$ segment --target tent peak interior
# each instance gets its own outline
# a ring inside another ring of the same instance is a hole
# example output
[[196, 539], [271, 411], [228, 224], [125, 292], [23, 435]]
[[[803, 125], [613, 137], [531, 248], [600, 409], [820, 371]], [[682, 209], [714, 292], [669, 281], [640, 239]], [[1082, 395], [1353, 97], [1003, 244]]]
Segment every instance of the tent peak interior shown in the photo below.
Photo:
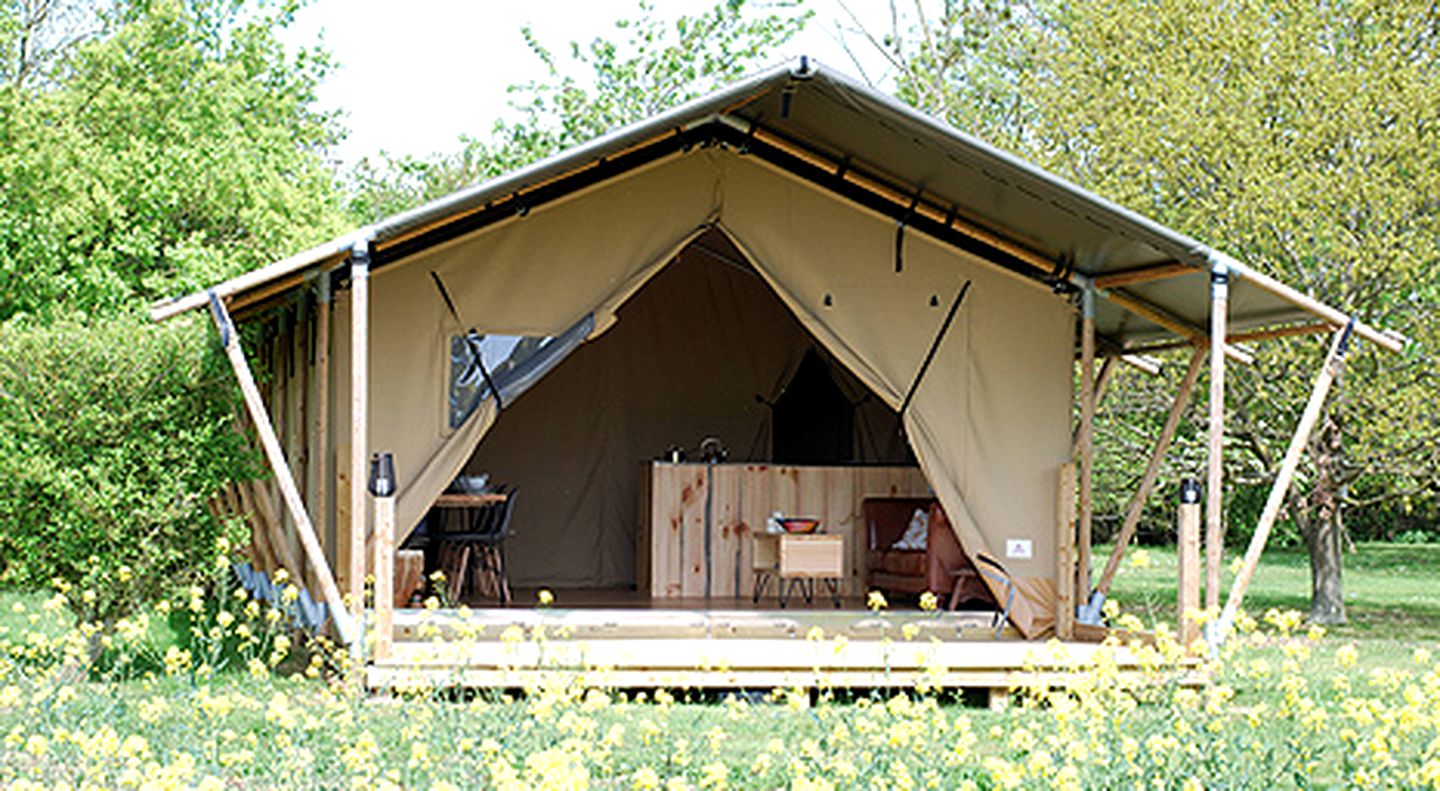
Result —
[[618, 308], [614, 324], [604, 334], [578, 348], [505, 408], [464, 466], [468, 474], [484, 473], [523, 492], [515, 507], [515, 531], [509, 540], [512, 580], [520, 585], [563, 587], [626, 587], [636, 585], [636, 536], [644, 461], [667, 458], [672, 447], [698, 461], [702, 441], [714, 437], [731, 463], [835, 465], [914, 465], [894, 409], [882, 402], [819, 345], [721, 231], [712, 229], [694, 239]]

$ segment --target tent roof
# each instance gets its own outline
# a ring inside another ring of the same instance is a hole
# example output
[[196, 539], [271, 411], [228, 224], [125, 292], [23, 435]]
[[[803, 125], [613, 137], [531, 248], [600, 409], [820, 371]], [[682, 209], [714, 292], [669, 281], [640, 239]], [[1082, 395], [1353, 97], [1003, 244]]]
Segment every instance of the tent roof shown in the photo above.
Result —
[[[493, 180], [457, 192], [359, 230], [318, 247], [218, 284], [210, 290], [242, 310], [301, 286], [310, 275], [343, 265], [355, 245], [370, 243], [373, 266], [382, 266], [693, 145], [720, 145], [764, 159], [897, 220], [897, 225], [935, 236], [1030, 277], [1095, 285], [1103, 299], [1097, 300], [1097, 332], [1112, 349], [1132, 350], [1205, 336], [1209, 310], [1209, 271], [1217, 266], [1231, 273], [1230, 320], [1232, 341], [1246, 331], [1288, 325], [1302, 331], [1344, 324], [1350, 318], [1191, 238], [1156, 223], [923, 114], [886, 95], [803, 58], [797, 63], [778, 67]], [[151, 315], [158, 321], [207, 303], [203, 292], [155, 304]], [[1357, 324], [1357, 333], [1388, 348], [1399, 349], [1402, 338]]]

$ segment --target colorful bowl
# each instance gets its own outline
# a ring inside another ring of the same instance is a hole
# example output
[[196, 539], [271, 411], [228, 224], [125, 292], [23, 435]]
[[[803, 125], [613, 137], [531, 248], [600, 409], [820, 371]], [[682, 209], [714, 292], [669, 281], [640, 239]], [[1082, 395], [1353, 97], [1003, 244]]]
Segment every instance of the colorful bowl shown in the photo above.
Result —
[[782, 518], [778, 520], [780, 524], [788, 533], [795, 534], [806, 534], [816, 532], [821, 520], [813, 518]]

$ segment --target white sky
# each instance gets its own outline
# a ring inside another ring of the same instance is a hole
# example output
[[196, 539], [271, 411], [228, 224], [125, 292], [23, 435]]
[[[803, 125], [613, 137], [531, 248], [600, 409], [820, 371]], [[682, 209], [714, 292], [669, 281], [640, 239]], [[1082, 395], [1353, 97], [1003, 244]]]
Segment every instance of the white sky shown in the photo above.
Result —
[[[457, 149], [460, 134], [485, 138], [497, 118], [508, 112], [506, 86], [544, 76], [538, 61], [528, 50], [519, 30], [528, 22], [541, 42], [558, 55], [568, 52], [570, 41], [588, 42], [599, 36], [619, 38], [613, 22], [638, 15], [638, 0], [317, 0], [300, 12], [284, 39], [293, 46], [323, 43], [340, 64], [319, 90], [322, 107], [343, 109], [350, 134], [334, 153], [347, 165], [380, 151], [418, 156]], [[809, 0], [806, 6], [816, 13], [803, 34], [763, 63], [767, 66], [804, 55], [855, 76], [861, 76], [838, 41], [837, 22], [852, 26], [838, 0]], [[710, 9], [718, 0], [654, 0], [657, 18], [669, 19]], [[848, 4], [873, 30], [888, 25], [888, 3], [884, 0], [848, 0]], [[871, 80], [883, 76], [883, 62], [868, 44], [854, 38], [851, 47], [862, 57]]]

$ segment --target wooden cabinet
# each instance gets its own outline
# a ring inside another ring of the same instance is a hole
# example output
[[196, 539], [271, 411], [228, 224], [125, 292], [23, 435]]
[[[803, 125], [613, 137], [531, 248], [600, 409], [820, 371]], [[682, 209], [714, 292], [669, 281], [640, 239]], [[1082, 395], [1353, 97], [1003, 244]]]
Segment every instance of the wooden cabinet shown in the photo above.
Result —
[[843, 537], [843, 595], [863, 594], [865, 537], [859, 533], [864, 524], [861, 503], [868, 496], [926, 496], [931, 490], [918, 468], [865, 466], [829, 467], [731, 463], [719, 464], [651, 462], [643, 467], [637, 539], [637, 584], [655, 598], [708, 597], [749, 597], [753, 591], [753, 536], [764, 534], [765, 521], [773, 512], [821, 519], [821, 533]]

